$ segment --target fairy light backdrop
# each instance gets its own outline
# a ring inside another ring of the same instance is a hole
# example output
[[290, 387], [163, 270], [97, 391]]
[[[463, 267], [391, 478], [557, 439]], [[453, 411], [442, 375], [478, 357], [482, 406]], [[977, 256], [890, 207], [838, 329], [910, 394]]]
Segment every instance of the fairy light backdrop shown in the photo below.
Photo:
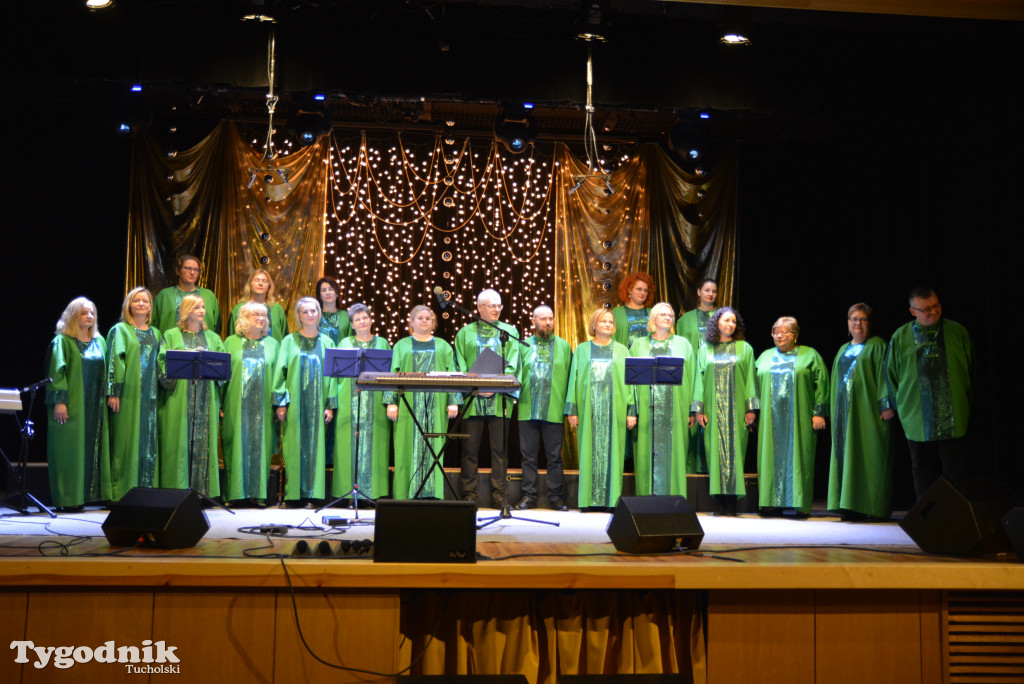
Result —
[[498, 141], [398, 133], [382, 138], [333, 138], [329, 161], [331, 186], [326, 214], [325, 272], [337, 278], [342, 287], [342, 305], [362, 301], [374, 310], [376, 332], [394, 342], [407, 335], [407, 314], [416, 304], [428, 304], [439, 316], [438, 336], [450, 340], [469, 318], [450, 307], [441, 312], [432, 290], [439, 285], [461, 306], [474, 311], [478, 291], [491, 286], [503, 296], [502, 319], [529, 333], [532, 310], [540, 304], [552, 305], [554, 282], [554, 144], [531, 146], [521, 154], [508, 153]]

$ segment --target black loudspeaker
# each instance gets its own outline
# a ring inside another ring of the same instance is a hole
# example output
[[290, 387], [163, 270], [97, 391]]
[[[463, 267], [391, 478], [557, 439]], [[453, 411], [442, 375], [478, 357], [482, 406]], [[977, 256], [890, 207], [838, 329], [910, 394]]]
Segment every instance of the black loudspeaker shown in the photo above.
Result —
[[621, 496], [607, 526], [607, 534], [617, 550], [629, 553], [646, 553], [667, 551], [677, 548], [698, 549], [704, 533], [695, 513], [684, 496], [653, 496], [633, 497]]
[[899, 525], [923, 551], [930, 553], [949, 555], [982, 555], [1009, 550], [1009, 542], [999, 523], [1000, 519], [1012, 506], [1008, 498], [985, 479], [973, 479], [955, 486], [944, 477], [940, 477], [911, 509]]
[[1024, 563], [1024, 507], [1016, 507], [1007, 512], [1001, 519], [1001, 523], [1010, 545], [1017, 556], [1019, 562]]
[[476, 504], [472, 502], [421, 500], [378, 500], [376, 504], [373, 558], [375, 562], [476, 563]]
[[121, 500], [111, 505], [110, 513], [101, 527], [111, 546], [133, 546], [140, 542], [144, 545], [167, 549], [189, 548], [195, 546], [208, 530], [210, 526], [198, 494], [191, 490], [135, 487], [127, 492]]

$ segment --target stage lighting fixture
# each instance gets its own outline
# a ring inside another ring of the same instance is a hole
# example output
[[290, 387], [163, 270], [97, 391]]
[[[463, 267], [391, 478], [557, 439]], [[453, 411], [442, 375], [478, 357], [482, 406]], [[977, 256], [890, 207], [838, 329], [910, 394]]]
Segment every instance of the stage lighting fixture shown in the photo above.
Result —
[[720, 42], [727, 45], [750, 45], [750, 39], [744, 34], [732, 32], [728, 32], [723, 34], [720, 39]]
[[134, 84], [130, 87], [131, 92], [136, 92], [134, 93], [142, 92], [143, 88], [144, 87], [140, 84]]
[[504, 104], [495, 121], [495, 137], [502, 142], [508, 151], [515, 154], [521, 153], [529, 147], [536, 139], [536, 124], [529, 112], [521, 105]]
[[608, 26], [606, 22], [609, 0], [581, 0], [581, 13], [579, 21], [579, 29], [575, 38], [587, 42], [606, 42], [608, 33]]
[[289, 129], [296, 135], [298, 147], [306, 147], [317, 141], [321, 135], [331, 132], [331, 123], [325, 109], [305, 109], [300, 107], [291, 118]]
[[722, 44], [733, 46], [743, 46], [751, 44], [749, 27], [750, 23], [749, 14], [749, 10], [742, 8], [727, 9], [728, 13], [723, 21], [720, 25], [720, 37], [719, 39]]
[[315, 94], [313, 99], [317, 101], [325, 101], [325, 98], [326, 99], [324, 94], [318, 93], [319, 94]]
[[86, 0], [85, 5], [88, 9], [92, 10], [105, 9], [113, 6], [113, 0]]
[[132, 128], [130, 124], [121, 121], [118, 128], [118, 132], [123, 135], [130, 135], [132, 131]]

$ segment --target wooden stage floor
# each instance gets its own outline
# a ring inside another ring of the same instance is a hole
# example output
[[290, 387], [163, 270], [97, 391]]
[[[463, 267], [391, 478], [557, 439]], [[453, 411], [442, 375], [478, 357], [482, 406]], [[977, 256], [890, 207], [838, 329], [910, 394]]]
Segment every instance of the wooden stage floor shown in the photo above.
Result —
[[[24, 640], [47, 645], [162, 640], [176, 645], [189, 681], [387, 681], [391, 679], [332, 669], [314, 662], [294, 633], [300, 614], [304, 633], [342, 661], [374, 672], [396, 672], [409, 660], [402, 624], [409, 619], [410, 597], [426, 594], [523, 597], [571, 593], [616, 597], [625, 594], [695, 596], [703, 662], [689, 674], [698, 682], [892, 682], [896, 684], [974, 681], [1024, 682], [1024, 566], [1012, 556], [980, 559], [927, 556], [914, 546], [863, 548], [703, 544], [695, 552], [648, 555], [618, 554], [612, 545], [529, 542], [479, 542], [477, 564], [374, 563], [369, 555], [292, 558], [295, 538], [203, 539], [193, 549], [112, 549], [103, 537], [1, 536], [0, 543], [0, 644]], [[64, 670], [13, 663], [13, 652], [0, 660], [0, 682], [153, 680], [165, 674], [125, 675], [95, 661]], [[478, 664], [445, 664], [443, 672], [487, 672]], [[341, 541], [330, 541], [333, 552], [340, 551]], [[531, 680], [554, 684], [556, 677]]]

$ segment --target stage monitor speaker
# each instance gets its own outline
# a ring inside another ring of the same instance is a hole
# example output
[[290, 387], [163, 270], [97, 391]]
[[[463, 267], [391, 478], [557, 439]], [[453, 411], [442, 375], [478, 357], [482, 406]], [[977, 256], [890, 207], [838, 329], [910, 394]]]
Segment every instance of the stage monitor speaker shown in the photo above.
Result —
[[111, 505], [110, 512], [102, 526], [103, 531], [111, 546], [133, 546], [141, 541], [143, 545], [167, 549], [189, 548], [195, 546], [209, 529], [210, 525], [203, 509], [203, 504], [197, 493], [186, 489], [167, 489], [136, 487], [127, 492], [121, 500]]
[[911, 509], [899, 525], [921, 549], [928, 553], [966, 556], [990, 554], [1008, 550], [1009, 542], [999, 523], [1000, 519], [1012, 506], [1007, 496], [999, 491], [995, 485], [983, 478], [971, 479], [955, 486], [944, 477], [940, 477]]
[[1001, 522], [1011, 547], [1017, 556], [1019, 562], [1024, 563], [1024, 507], [1015, 507], [1009, 511], [1002, 517]]
[[633, 497], [621, 496], [607, 526], [607, 534], [617, 550], [628, 553], [647, 553], [667, 551], [677, 548], [698, 549], [704, 533], [695, 513], [684, 496], [649, 496]]
[[476, 563], [476, 503], [466, 501], [400, 500], [377, 500], [376, 507], [373, 552], [374, 562]]

